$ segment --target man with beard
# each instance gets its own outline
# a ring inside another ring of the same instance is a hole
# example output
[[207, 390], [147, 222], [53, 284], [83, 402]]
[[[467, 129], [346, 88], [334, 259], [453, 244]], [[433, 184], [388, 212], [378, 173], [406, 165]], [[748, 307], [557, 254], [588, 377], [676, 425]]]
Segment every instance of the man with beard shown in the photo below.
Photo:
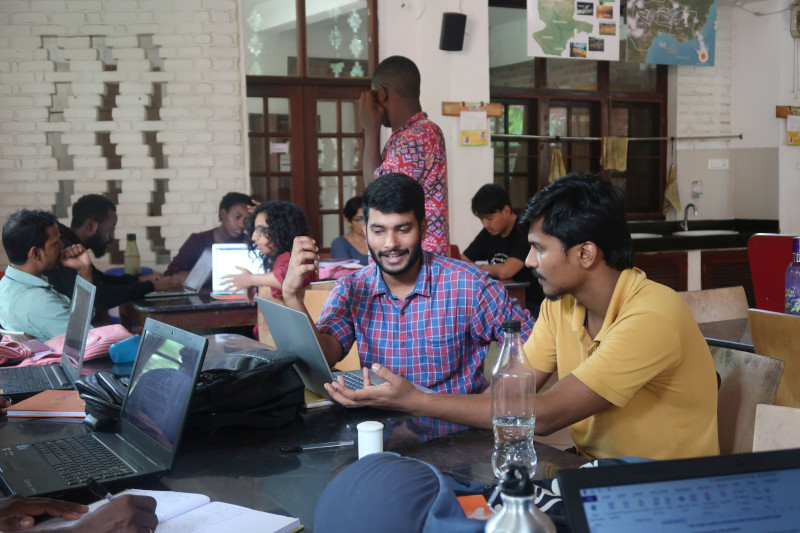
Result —
[[[339, 361], [357, 340], [361, 364], [367, 368], [377, 362], [417, 384], [438, 392], [463, 394], [483, 391], [487, 386], [483, 364], [490, 342], [502, 340], [502, 322], [511, 319], [521, 321], [523, 338], [527, 338], [533, 324], [530, 314], [508, 295], [503, 285], [474, 265], [423, 251], [421, 244], [427, 226], [424, 209], [425, 193], [417, 182], [406, 175], [393, 173], [384, 176], [367, 186], [363, 200], [368, 247], [374, 263], [339, 280], [326, 303], [316, 329], [318, 339], [328, 361], [332, 365]], [[307, 237], [297, 237], [294, 241], [288, 272], [282, 286], [284, 304], [307, 313], [302, 297], [303, 275], [316, 268], [317, 248], [314, 241]]]
[[[114, 239], [114, 233], [117, 222], [116, 206], [107, 197], [97, 194], [90, 194], [82, 197], [73, 204], [71, 228], [58, 224], [62, 243], [67, 247], [79, 243], [100, 259], [106, 252], [107, 245]], [[142, 299], [148, 292], [174, 289], [181, 285], [180, 279], [172, 277], [164, 277], [159, 274], [140, 276], [127, 275], [119, 276], [106, 275], [92, 265], [93, 282], [97, 289], [95, 300], [95, 311], [104, 311], [131, 300]], [[59, 265], [43, 273], [60, 293], [72, 298], [76, 274], [74, 270]]]
[[0, 324], [7, 329], [21, 331], [42, 341], [46, 341], [65, 332], [70, 314], [70, 296], [65, 296], [56, 291], [42, 274], [59, 266], [93, 282], [91, 265], [88, 254], [82, 245], [64, 246], [60, 240], [56, 216], [45, 211], [24, 209], [12, 214], [5, 222], [2, 235], [3, 245], [10, 263], [0, 281]]
[[[559, 380], [549, 390], [537, 393], [535, 433], [543, 436], [569, 425], [578, 453], [591, 458], [630, 456], [669, 459], [718, 454], [716, 374], [709, 348], [689, 309], [672, 289], [646, 279], [645, 273], [634, 267], [634, 252], [625, 217], [624, 194], [599, 177], [572, 175], [562, 177], [537, 193], [529, 203], [520, 223], [526, 224], [531, 249], [525, 264], [533, 269], [546, 297], [531, 336], [523, 347], [528, 361], [535, 370], [537, 391], [557, 369]], [[372, 365], [372, 371], [387, 382], [357, 391], [348, 390], [341, 381], [325, 385], [333, 398], [346, 406], [367, 405], [404, 411], [472, 426], [491, 427], [491, 395], [425, 395], [381, 365]]]

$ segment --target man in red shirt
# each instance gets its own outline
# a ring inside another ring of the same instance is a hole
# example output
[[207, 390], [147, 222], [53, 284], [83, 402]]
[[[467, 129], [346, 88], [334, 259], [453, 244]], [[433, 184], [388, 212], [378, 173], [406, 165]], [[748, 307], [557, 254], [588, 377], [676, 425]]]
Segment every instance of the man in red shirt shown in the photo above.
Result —
[[[364, 186], [387, 173], [400, 173], [410, 176], [422, 185], [425, 193], [425, 216], [427, 223], [427, 233], [422, 244], [423, 249], [440, 255], [449, 256], [449, 241], [447, 175], [445, 142], [441, 129], [427, 118], [427, 114], [422, 111], [419, 99], [420, 89], [420, 72], [412, 60], [401, 56], [392, 56], [384, 60], [377, 66], [372, 79], [372, 90], [363, 92], [359, 101], [359, 113], [364, 129], [365, 143], [363, 167]], [[392, 133], [381, 154], [380, 147], [380, 125], [392, 128]]]

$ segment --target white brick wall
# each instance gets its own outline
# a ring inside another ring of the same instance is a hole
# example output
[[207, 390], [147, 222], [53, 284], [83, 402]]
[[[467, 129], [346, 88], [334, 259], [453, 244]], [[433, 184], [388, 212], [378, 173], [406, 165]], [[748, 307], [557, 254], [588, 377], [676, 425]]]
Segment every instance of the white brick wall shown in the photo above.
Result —
[[[242, 110], [237, 0], [196, 1], [126, 0], [1, 0], [0, 5], [0, 129], [0, 222], [19, 208], [53, 209], [61, 180], [74, 180], [74, 191], [70, 203], [86, 193], [105, 193], [111, 180], [120, 181], [118, 239], [124, 240], [125, 233], [137, 233], [143, 265], [161, 269], [145, 236], [147, 226], [160, 226], [173, 257], [189, 233], [212, 227], [217, 221], [216, 207], [222, 195], [231, 190], [245, 191], [247, 180]], [[59, 132], [67, 153], [74, 155], [74, 170], [58, 170], [44, 132]], [[122, 169], [107, 169], [94, 133], [109, 131], [122, 159]], [[106, 83], [120, 83], [111, 122], [96, 121]], [[147, 216], [155, 179], [170, 180], [162, 217]], [[47, 122], [56, 90], [55, 83], [70, 84], [63, 122]], [[144, 144], [143, 131], [154, 131], [167, 159], [167, 169], [155, 169], [149, 147]], [[151, 104], [153, 83], [166, 83], [159, 121], [145, 121], [145, 106]], [[153, 72], [144, 50], [139, 45], [139, 35], [151, 35], [163, 64], [162, 72]], [[91, 44], [91, 36], [103, 36], [118, 69], [105, 72], [97, 51]], [[56, 36], [60, 61], [67, 63], [69, 71], [58, 71], [49, 51], [41, 47], [43, 36]], [[0, 269], [8, 265], [6, 256], [0, 249]], [[108, 256], [96, 262], [100, 268], [107, 268]]]

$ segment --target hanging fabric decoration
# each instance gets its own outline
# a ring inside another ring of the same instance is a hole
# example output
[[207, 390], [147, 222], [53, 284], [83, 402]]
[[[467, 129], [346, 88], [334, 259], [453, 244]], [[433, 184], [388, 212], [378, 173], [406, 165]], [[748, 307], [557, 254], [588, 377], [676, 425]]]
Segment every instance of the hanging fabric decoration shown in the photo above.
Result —
[[628, 137], [602, 137], [602, 153], [600, 163], [604, 169], [611, 170], [626, 171], [628, 141]]
[[549, 182], [552, 182], [561, 177], [567, 174], [561, 153], [557, 145], [554, 145], [552, 150], [549, 175]]

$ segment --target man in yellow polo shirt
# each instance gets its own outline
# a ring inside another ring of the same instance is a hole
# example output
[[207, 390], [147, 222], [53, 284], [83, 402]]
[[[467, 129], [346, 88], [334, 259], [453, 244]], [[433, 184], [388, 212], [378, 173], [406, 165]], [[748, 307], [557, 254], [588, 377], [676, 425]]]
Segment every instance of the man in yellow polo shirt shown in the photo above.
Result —
[[[532, 198], [520, 222], [529, 225], [528, 240], [532, 247], [525, 264], [532, 268], [547, 297], [531, 335], [524, 348], [531, 365], [538, 370], [536, 380], [537, 391], [556, 370], [560, 379], [553, 387], [537, 395], [535, 434], [545, 435], [568, 425], [579, 453], [594, 458], [633, 456], [667, 459], [718, 454], [716, 376], [710, 351], [691, 313], [674, 290], [646, 279], [645, 273], [633, 267], [634, 253], [626, 222], [623, 193], [598, 177], [569, 175], [549, 185]], [[490, 394], [462, 395], [425, 394], [382, 367], [373, 365], [372, 370], [388, 382], [358, 391], [348, 390], [341, 381], [326, 385], [333, 398], [345, 405], [368, 405], [399, 410], [480, 427], [491, 427]]]

